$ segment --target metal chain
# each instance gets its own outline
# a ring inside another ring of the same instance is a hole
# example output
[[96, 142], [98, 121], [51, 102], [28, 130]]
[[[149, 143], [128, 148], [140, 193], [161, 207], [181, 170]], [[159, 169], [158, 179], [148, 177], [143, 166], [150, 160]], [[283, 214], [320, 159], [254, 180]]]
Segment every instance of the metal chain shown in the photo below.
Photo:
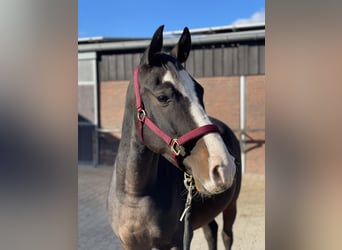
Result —
[[184, 221], [183, 220], [186, 214], [191, 207], [192, 196], [192, 192], [195, 188], [193, 184], [193, 177], [185, 172], [184, 175], [184, 185], [188, 192], [185, 206], [184, 210], [180, 218], [180, 221]]

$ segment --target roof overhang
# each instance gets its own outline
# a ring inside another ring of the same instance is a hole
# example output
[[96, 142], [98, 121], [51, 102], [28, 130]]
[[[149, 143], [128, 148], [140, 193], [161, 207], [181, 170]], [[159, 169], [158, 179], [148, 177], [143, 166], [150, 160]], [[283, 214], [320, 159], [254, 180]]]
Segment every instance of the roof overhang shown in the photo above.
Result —
[[[227, 43], [249, 41], [265, 40], [265, 24], [256, 24], [252, 26], [250, 25], [229, 26], [225, 26], [201, 29], [190, 30], [192, 37], [192, 45], [198, 45], [214, 43]], [[109, 51], [113, 50], [118, 51], [140, 49], [146, 48], [150, 44], [150, 39], [135, 39], [125, 40], [117, 38], [118, 39], [112, 39], [100, 37], [88, 38], [79, 39], [78, 50], [79, 52], [102, 51]], [[165, 32], [164, 35], [169, 36], [178, 36], [176, 37], [168, 37], [164, 38], [164, 47], [172, 46], [176, 44], [182, 31], [175, 31], [171, 32]]]

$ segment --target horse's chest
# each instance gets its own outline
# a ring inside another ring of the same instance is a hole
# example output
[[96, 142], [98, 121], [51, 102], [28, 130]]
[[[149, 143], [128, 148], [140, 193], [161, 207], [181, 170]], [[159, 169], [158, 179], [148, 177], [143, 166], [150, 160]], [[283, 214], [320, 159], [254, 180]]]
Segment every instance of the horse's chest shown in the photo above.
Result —
[[128, 208], [122, 210], [122, 215], [119, 219], [117, 230], [118, 235], [123, 242], [129, 245], [133, 243], [137, 243], [145, 245], [151, 244], [154, 238], [158, 238], [162, 235], [159, 229], [158, 222], [157, 218], [153, 217], [149, 218], [146, 214], [142, 209], [126, 209]]
[[142, 200], [132, 205], [121, 205], [117, 207], [116, 216], [113, 218], [114, 226], [116, 233], [124, 244], [129, 245], [143, 244], [146, 245], [153, 245], [157, 242], [161, 242], [169, 240], [174, 237], [173, 236], [178, 230], [178, 222], [173, 222], [169, 219], [175, 216], [172, 211], [161, 211], [154, 203], [147, 200]]

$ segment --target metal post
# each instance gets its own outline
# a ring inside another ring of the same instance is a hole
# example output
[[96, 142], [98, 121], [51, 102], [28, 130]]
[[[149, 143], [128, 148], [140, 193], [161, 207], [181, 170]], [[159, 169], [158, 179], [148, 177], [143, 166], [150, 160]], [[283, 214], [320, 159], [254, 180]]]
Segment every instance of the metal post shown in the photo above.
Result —
[[242, 173], [245, 173], [246, 169], [246, 154], [245, 150], [246, 146], [245, 124], [246, 120], [245, 107], [246, 101], [245, 103], [246, 95], [246, 87], [245, 76], [240, 76], [240, 137], [241, 155], [241, 159]]
[[95, 86], [94, 93], [95, 93], [94, 100], [94, 104], [95, 122], [96, 126], [95, 130], [96, 136], [96, 152], [95, 165], [97, 166], [100, 162], [100, 146], [98, 128], [99, 130], [99, 108], [98, 104], [99, 102], [98, 98], [99, 94], [98, 92], [99, 88], [99, 79], [97, 73], [97, 53], [95, 53], [94, 67], [93, 67], [95, 79], [95, 83], [94, 88]]
[[98, 130], [99, 126], [99, 122], [98, 118], [99, 116], [98, 111], [99, 113], [98, 106], [98, 84], [97, 65], [97, 54], [95, 51], [93, 61], [93, 68], [92, 66], [93, 72], [92, 72], [94, 79], [94, 86], [93, 84], [94, 90], [94, 115], [95, 135], [95, 158], [93, 162], [96, 167], [99, 163], [99, 135]]

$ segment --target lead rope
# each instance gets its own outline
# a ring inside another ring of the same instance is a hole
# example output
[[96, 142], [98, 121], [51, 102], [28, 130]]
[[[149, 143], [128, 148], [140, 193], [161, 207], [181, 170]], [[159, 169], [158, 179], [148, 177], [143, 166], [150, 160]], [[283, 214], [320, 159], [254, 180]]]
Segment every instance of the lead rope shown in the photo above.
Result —
[[184, 185], [188, 192], [185, 207], [183, 212], [180, 218], [180, 221], [184, 221], [182, 220], [185, 219], [184, 224], [183, 248], [183, 250], [190, 250], [190, 242], [192, 238], [193, 234], [193, 232], [190, 221], [190, 215], [192, 196], [192, 192], [195, 188], [193, 184], [193, 177], [185, 172], [184, 173]]

